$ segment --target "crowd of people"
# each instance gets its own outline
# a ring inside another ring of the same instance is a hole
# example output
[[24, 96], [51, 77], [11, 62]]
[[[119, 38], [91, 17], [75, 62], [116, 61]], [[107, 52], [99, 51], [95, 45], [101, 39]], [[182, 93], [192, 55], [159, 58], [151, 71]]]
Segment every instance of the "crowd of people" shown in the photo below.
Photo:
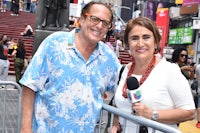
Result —
[[[0, 3], [0, 8], [1, 12], [6, 12], [7, 9], [10, 8], [11, 14], [9, 15], [14, 16], [19, 16], [19, 12], [22, 11], [30, 12], [31, 13], [35, 13], [38, 1], [39, 0], [25, 0], [27, 1], [21, 0], [11, 0], [9, 1], [5, 0], [1, 0]], [[7, 2], [10, 2], [10, 7], [7, 6]]]
[[[139, 17], [129, 20], [123, 32], [123, 35], [120, 34], [123, 26], [118, 20], [114, 22], [113, 13], [109, 5], [99, 2], [92, 1], [84, 5], [81, 12], [81, 16], [78, 20], [78, 25], [71, 32], [60, 31], [53, 33], [43, 40], [33, 57], [25, 72], [22, 77], [21, 72], [24, 66], [24, 62], [26, 51], [24, 47], [24, 42], [19, 38], [16, 43], [13, 39], [8, 40], [6, 35], [3, 35], [0, 40], [0, 65], [0, 80], [6, 80], [9, 66], [8, 54], [11, 54], [15, 59], [16, 82], [22, 86], [22, 114], [21, 133], [44, 132], [42, 133], [57, 132], [75, 132], [90, 133], [94, 132], [96, 124], [99, 120], [100, 114], [105, 96], [106, 91], [111, 91], [114, 95], [113, 106], [125, 112], [159, 122], [174, 128], [178, 129], [179, 123], [194, 119], [196, 110], [193, 96], [189, 80], [193, 80], [195, 78], [199, 79], [199, 66], [192, 63], [188, 65], [187, 61], [188, 53], [186, 48], [177, 48], [173, 53], [172, 62], [168, 61], [164, 58], [157, 56], [160, 50], [161, 35], [154, 21], [145, 17]], [[139, 133], [152, 132], [151, 128], [130, 121], [126, 121], [126, 126], [124, 127], [123, 118], [119, 116], [115, 115], [112, 128], [107, 129], [108, 132], [117, 133], [120, 125], [126, 133], [141, 131]], [[109, 43], [108, 31], [117, 41], [116, 48], [119, 49], [129, 48], [130, 54], [133, 58], [132, 62], [128, 63], [124, 68], [120, 80], [119, 74], [122, 67], [114, 50]], [[142, 99], [136, 102], [131, 102], [128, 93], [130, 89], [127, 83], [128, 80], [133, 78], [136, 80], [137, 87], [135, 88], [140, 92]], [[200, 128], [200, 115], [198, 112], [198, 122], [196, 127]], [[24, 31], [21, 35], [25, 35]], [[200, 107], [197, 111], [200, 112]], [[161, 133], [157, 130], [156, 133]]]
[[[21, 38], [8, 37], [6, 34], [2, 34], [0, 40], [0, 76], [0, 80], [3, 81], [7, 80], [7, 78], [10, 66], [10, 63], [8, 59], [8, 55], [10, 55], [12, 59], [13, 57], [14, 63], [14, 69], [16, 77], [16, 82], [20, 85], [19, 80], [21, 77], [23, 73], [24, 67], [26, 67], [25, 62], [27, 62], [31, 59], [31, 55], [27, 60], [25, 56], [26, 54], [26, 52], [24, 44], [23, 37]], [[11, 11], [14, 11], [10, 14], [15, 16], [19, 15], [19, 0], [12, 0], [11, 3]], [[31, 26], [27, 24], [25, 24], [25, 27], [23, 31], [19, 32], [19, 35], [24, 36], [32, 36], [33, 34], [33, 30]], [[5, 86], [0, 86], [3, 87]]]
[[[12, 37], [8, 38], [7, 35], [2, 35], [0, 41], [0, 75], [0, 80], [2, 81], [6, 81], [7, 79], [9, 69], [10, 65], [10, 63], [8, 59], [8, 55], [12, 55], [11, 56], [14, 60], [14, 69], [16, 77], [16, 81], [19, 85], [20, 84], [19, 81], [20, 80], [23, 73], [22, 72], [25, 66], [24, 65], [24, 60], [26, 59], [25, 54], [26, 56], [26, 51], [25, 49], [24, 42], [21, 38], [17, 39], [17, 40]], [[6, 86], [2, 86], [0, 87], [4, 87]]]

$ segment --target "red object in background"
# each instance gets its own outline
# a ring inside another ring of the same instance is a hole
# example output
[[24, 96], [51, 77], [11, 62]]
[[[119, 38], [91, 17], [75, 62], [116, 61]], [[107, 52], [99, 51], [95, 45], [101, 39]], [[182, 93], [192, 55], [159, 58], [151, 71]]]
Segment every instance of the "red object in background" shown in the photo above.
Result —
[[159, 8], [159, 9], [156, 14], [156, 23], [161, 33], [162, 38], [161, 39], [160, 45], [161, 51], [161, 55], [162, 55], [164, 47], [167, 45], [168, 36], [169, 22], [168, 8]]
[[161, 50], [160, 53], [163, 57], [163, 50], [166, 45], [166, 43], [164, 41], [166, 40], [162, 38], [165, 38], [166, 37], [166, 33], [168, 34], [168, 32], [166, 32], [166, 31], [166, 27], [164, 26], [157, 26], [159, 30], [160, 34], [161, 32], [161, 38], [162, 36], [161, 40], [160, 45]]
[[74, 2], [72, 3], [78, 4], [78, 0], [73, 0]]

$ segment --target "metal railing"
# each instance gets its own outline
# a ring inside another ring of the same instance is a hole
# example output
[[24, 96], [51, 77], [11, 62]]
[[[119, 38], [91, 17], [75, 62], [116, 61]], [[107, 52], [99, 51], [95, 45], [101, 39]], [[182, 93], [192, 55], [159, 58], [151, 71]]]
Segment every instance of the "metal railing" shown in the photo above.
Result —
[[[142, 117], [133, 115], [130, 113], [125, 112], [118, 109], [114, 107], [104, 103], [103, 106], [102, 110], [103, 110], [107, 111], [111, 113], [111, 117], [110, 126], [111, 128], [112, 126], [114, 115], [115, 114], [123, 118], [124, 118], [125, 121], [123, 122], [126, 123], [126, 119], [127, 120], [131, 121], [140, 125], [140, 124], [145, 126], [150, 127], [153, 129], [152, 133], [153, 133], [157, 130], [161, 131], [165, 133], [181, 133], [179, 130], [168, 126], [164, 124], [159, 123], [155, 121], [150, 120]], [[3, 99], [2, 97], [3, 108], [0, 108], [2, 111], [2, 122], [3, 120], [2, 127], [2, 133], [5, 133], [6, 123], [5, 125], [7, 118], [6, 120], [7, 105], [6, 107], [7, 91], [7, 86], [10, 85], [14, 86], [14, 88], [18, 90], [18, 105], [17, 114], [18, 112], [17, 119], [17, 133], [20, 133], [21, 119], [21, 104], [22, 90], [20, 86], [16, 82], [10, 81], [0, 81], [0, 86], [2, 85], [6, 86], [5, 88], [1, 89], [3, 92]], [[101, 123], [99, 126], [99, 131], [97, 132], [101, 133]], [[100, 124], [102, 120], [103, 119], [100, 119]], [[126, 126], [124, 124], [122, 125]], [[101, 115], [102, 117], [102, 112]]]
[[[18, 94], [17, 109], [17, 132], [15, 133], [20, 133], [21, 119], [21, 104], [22, 90], [20, 85], [15, 82], [11, 81], [0, 81], [0, 86], [4, 86], [5, 87], [1, 88], [2, 94], [3, 92], [3, 96], [4, 97], [0, 98], [0, 103], [2, 103], [3, 107], [4, 108], [0, 108], [0, 112], [2, 112], [1, 117], [2, 115], [2, 120], [1, 118], [2, 124], [1, 123], [2, 127], [2, 133], [5, 133], [6, 131], [6, 121], [7, 121], [9, 120], [5, 117], [7, 116], [6, 114], [8, 113], [7, 108], [7, 93], [8, 89], [7, 91], [8, 87], [7, 86], [9, 85], [14, 86], [15, 90], [16, 88], [18, 92], [17, 96]], [[14, 114], [9, 114], [12, 115]], [[10, 120], [13, 121], [15, 120]]]
[[[165, 133], [181, 133], [181, 131], [179, 131], [179, 130], [172, 127], [170, 127], [164, 124], [160, 123], [157, 122], [149, 119], [146, 119], [146, 118], [134, 115], [133, 115], [130, 113], [125, 112], [114, 107], [107, 104], [103, 104], [103, 110], [105, 110], [111, 113], [111, 117], [110, 126], [111, 128], [112, 126], [114, 115], [115, 114], [119, 116], [124, 118], [124, 122], [125, 124], [127, 119], [128, 120], [132, 122], [152, 128], [152, 133], [155, 133], [156, 130], [161, 131]], [[99, 133], [101, 133], [101, 125], [99, 127]], [[100, 122], [101, 124], [101, 119], [100, 118]], [[125, 126], [127, 125], [122, 124]], [[123, 132], [125, 131], [124, 129]]]

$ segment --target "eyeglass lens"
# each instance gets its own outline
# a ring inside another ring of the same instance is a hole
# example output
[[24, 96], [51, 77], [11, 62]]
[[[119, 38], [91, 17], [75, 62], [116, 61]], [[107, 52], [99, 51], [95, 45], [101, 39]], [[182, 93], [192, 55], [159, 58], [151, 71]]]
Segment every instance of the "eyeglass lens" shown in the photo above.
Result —
[[102, 22], [102, 26], [106, 28], [110, 27], [110, 22], [106, 20], [103, 20], [95, 16], [94, 16], [87, 14], [85, 15], [88, 16], [89, 16], [91, 22], [94, 22], [92, 23], [97, 24], [101, 21]]
[[181, 57], [186, 57], [187, 59], [187, 55], [184, 54], [180, 54]]

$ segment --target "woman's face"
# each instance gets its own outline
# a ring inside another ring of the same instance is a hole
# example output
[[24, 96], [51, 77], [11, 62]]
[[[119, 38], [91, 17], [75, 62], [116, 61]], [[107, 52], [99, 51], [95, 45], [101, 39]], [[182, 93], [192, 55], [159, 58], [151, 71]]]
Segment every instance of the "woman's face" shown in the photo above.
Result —
[[184, 63], [186, 61], [188, 54], [187, 56], [187, 51], [184, 50], [180, 52], [182, 53], [179, 54], [179, 60], [177, 60], [181, 63]]
[[130, 48], [130, 52], [133, 57], [137, 60], [138, 59], [143, 60], [147, 59], [151, 59], [154, 55], [155, 49], [155, 40], [154, 36], [152, 32], [146, 28], [142, 26], [137, 25], [135, 26], [134, 26], [132, 30], [129, 32], [128, 37], [128, 43]]
[[4, 35], [3, 37], [3, 41], [6, 41], [7, 39], [7, 35]]

